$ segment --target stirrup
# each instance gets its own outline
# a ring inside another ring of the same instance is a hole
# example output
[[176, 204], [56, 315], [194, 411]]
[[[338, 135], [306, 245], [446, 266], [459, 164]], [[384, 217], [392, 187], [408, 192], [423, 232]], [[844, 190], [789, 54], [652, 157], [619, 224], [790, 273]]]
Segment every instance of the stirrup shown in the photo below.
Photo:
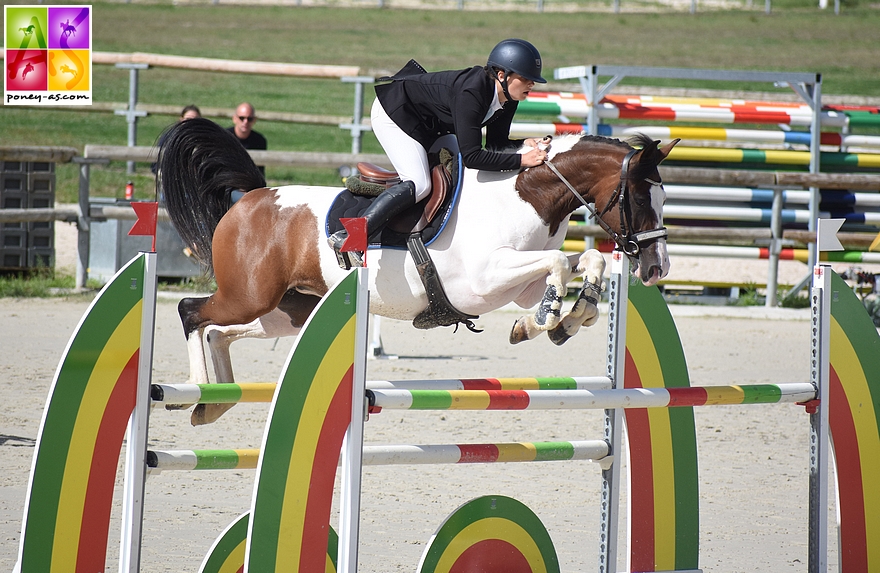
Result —
[[363, 253], [356, 251], [343, 252], [340, 250], [348, 235], [343, 230], [333, 234], [328, 237], [328, 244], [333, 250], [336, 256], [338, 264], [343, 270], [348, 270], [353, 267], [364, 268], [364, 262]]

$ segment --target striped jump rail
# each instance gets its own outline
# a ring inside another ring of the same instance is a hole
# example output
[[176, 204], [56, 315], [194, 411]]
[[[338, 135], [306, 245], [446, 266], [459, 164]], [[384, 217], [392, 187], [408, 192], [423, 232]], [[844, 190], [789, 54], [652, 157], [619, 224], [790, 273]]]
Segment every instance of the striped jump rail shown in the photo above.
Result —
[[[608, 443], [602, 440], [562, 441], [438, 445], [395, 445], [363, 446], [363, 465], [463, 464], [480, 463], [537, 462], [582, 460], [589, 461], [601, 461], [609, 455]], [[147, 452], [147, 465], [151, 473], [166, 471], [185, 470], [256, 469], [261, 451], [257, 449], [201, 449], [197, 450], [151, 450]]]
[[[769, 164], [778, 165], [809, 166], [810, 162], [810, 151], [774, 150], [717, 148], [685, 147], [677, 146], [669, 153], [668, 161]], [[874, 168], [880, 167], [880, 154], [833, 152], [820, 152], [820, 162], [823, 167]]]
[[384, 409], [397, 410], [533, 410], [578, 409], [656, 408], [773, 403], [807, 403], [816, 397], [816, 389], [809, 383], [789, 383], [701, 387], [616, 389], [610, 390], [512, 391], [367, 390], [367, 395], [371, 413], [377, 413]]
[[[758, 247], [715, 245], [683, 244], [667, 244], [668, 254], [674, 256], [691, 256], [755, 260], [759, 259], [768, 260], [770, 256], [770, 247]], [[821, 251], [820, 256], [820, 261], [827, 262], [874, 264], [880, 264], [880, 253], [854, 250], [845, 251]], [[780, 260], [792, 260], [807, 263], [809, 259], [809, 251], [805, 249], [781, 248], [778, 256]], [[575, 239], [568, 239], [563, 242], [562, 250], [570, 252], [583, 252], [586, 248], [586, 244], [583, 240]], [[601, 243], [597, 248], [604, 252], [610, 252], [610, 245], [606, 250]]]
[[[806, 131], [758, 130], [684, 126], [637, 126], [598, 124], [596, 133], [601, 136], [623, 138], [642, 133], [654, 139], [668, 140], [677, 138], [687, 140], [722, 141], [736, 143], [754, 143], [776, 145], [811, 145], [811, 134]], [[517, 137], [532, 137], [550, 134], [557, 135], [588, 133], [589, 125], [581, 123], [543, 122], [523, 123], [518, 122], [511, 125], [510, 135]], [[843, 134], [833, 132], [823, 132], [820, 136], [820, 144], [839, 147], [880, 147], [880, 136]]]
[[[588, 377], [491, 378], [389, 381], [385, 380], [367, 381], [366, 385], [367, 389], [442, 390], [446, 391], [457, 390], [593, 390], [611, 388], [610, 378], [603, 376]], [[276, 383], [222, 383], [218, 384], [152, 384], [151, 389], [151, 398], [154, 405], [185, 405], [206, 403], [272, 402], [276, 387]]]
[[[667, 194], [667, 201], [695, 201], [742, 202], [750, 204], [763, 206], [772, 202], [774, 198], [774, 190], [767, 188], [755, 188], [664, 184], [664, 188]], [[822, 189], [820, 193], [820, 208], [830, 212], [832, 208], [840, 210], [847, 208], [859, 207], [872, 209], [880, 207], [880, 193], [863, 193], [840, 190]], [[810, 201], [810, 192], [805, 190], [781, 190], [783, 203], [790, 204], [808, 205]]]
[[[604, 120], [681, 121], [726, 124], [781, 124], [808, 128], [812, 123], [812, 114], [795, 109], [767, 110], [705, 107], [659, 108], [628, 104], [614, 104], [605, 102], [597, 105], [598, 117]], [[526, 101], [520, 102], [516, 113], [526, 115], [546, 115], [580, 117], [589, 116], [590, 107], [585, 100], [532, 100], [531, 96]], [[853, 125], [848, 114], [834, 111], [824, 111], [819, 114], [822, 127], [842, 128], [848, 125]], [[856, 121], [860, 125], [870, 125], [872, 121], [869, 114], [859, 114]]]
[[[672, 204], [664, 206], [663, 215], [665, 220], [670, 221], [678, 219], [697, 220], [736, 221], [762, 223], [771, 223], [773, 212], [772, 208], [750, 207], [738, 207], [726, 205], [692, 205]], [[844, 219], [846, 224], [850, 224], [880, 226], [880, 212], [865, 212], [840, 209], [826, 210], [820, 208], [819, 218], [837, 218]], [[781, 209], [779, 212], [780, 220], [783, 224], [794, 223], [808, 224], [810, 219], [809, 209]]]
[[[765, 123], [801, 125], [808, 125], [813, 110], [806, 103], [759, 101], [707, 98], [677, 98], [646, 96], [610, 95], [604, 97], [598, 106], [601, 118], [685, 119], [709, 121], [703, 118], [708, 114], [723, 115], [725, 123]], [[523, 113], [585, 116], [589, 108], [584, 94], [571, 92], [531, 92], [525, 102], [521, 102], [517, 111]], [[821, 124], [836, 127], [870, 127], [880, 125], [880, 117], [875, 106], [823, 105]]]

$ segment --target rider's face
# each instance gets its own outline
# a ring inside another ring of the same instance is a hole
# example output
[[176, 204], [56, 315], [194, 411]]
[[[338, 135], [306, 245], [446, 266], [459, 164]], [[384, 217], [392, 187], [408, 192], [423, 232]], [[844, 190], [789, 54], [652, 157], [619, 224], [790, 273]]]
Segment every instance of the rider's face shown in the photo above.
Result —
[[[511, 73], [508, 77], [508, 91], [511, 98], [515, 101], [524, 101], [529, 94], [530, 90], [534, 87], [535, 82], [527, 79], [516, 73]], [[503, 75], [500, 75], [499, 80], [503, 78]]]

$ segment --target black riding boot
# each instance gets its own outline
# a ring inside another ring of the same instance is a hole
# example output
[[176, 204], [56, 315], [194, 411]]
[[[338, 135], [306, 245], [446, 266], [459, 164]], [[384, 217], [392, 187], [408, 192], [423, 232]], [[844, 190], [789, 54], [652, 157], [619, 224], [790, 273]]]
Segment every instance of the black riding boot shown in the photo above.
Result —
[[[378, 238], [380, 232], [390, 219], [415, 204], [415, 187], [413, 181], [404, 181], [387, 189], [377, 197], [362, 215], [366, 220], [368, 242], [372, 239]], [[336, 253], [341, 268], [363, 267], [363, 254], [355, 251], [343, 253], [340, 250], [348, 235], [347, 230], [343, 229], [328, 237], [328, 243]], [[346, 260], [346, 253], [350, 261], [350, 266]]]

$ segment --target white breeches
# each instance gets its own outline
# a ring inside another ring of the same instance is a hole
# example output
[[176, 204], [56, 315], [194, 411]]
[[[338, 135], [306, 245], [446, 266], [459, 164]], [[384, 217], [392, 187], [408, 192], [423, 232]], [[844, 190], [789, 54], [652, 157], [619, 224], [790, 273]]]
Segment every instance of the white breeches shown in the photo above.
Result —
[[[372, 129], [382, 147], [402, 181], [412, 181], [415, 186], [416, 202], [420, 201], [427, 196], [432, 186], [427, 152], [421, 144], [403, 131], [387, 114], [377, 98], [372, 105], [371, 114]], [[455, 137], [451, 135], [442, 137], [438, 144], [446, 140], [449, 148], [448, 139]]]

